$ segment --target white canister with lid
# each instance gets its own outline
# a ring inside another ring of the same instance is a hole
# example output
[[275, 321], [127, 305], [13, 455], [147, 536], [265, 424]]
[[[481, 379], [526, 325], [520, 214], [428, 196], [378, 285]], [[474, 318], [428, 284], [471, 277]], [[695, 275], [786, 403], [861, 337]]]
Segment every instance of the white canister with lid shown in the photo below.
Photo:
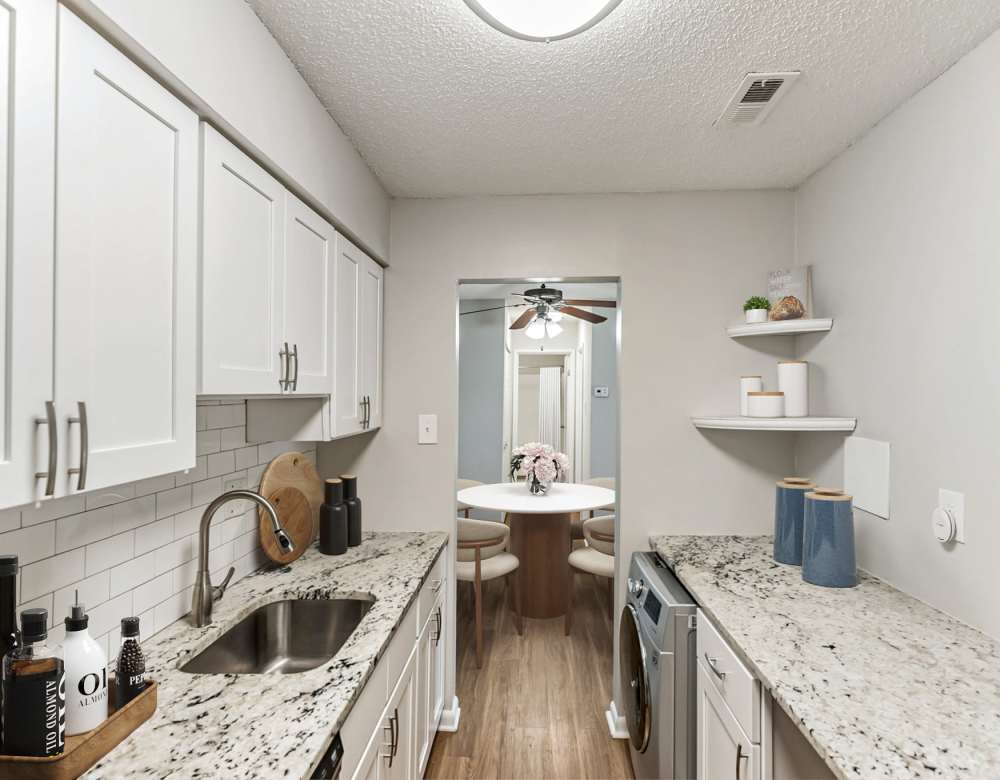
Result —
[[759, 392], [763, 390], [762, 381], [762, 377], [758, 375], [740, 376], [740, 412], [741, 416], [748, 416], [747, 398], [747, 394], [751, 392]]
[[751, 392], [747, 394], [748, 410], [748, 416], [756, 418], [780, 418], [785, 416], [785, 398], [783, 392]]
[[804, 361], [783, 361], [778, 363], [778, 380], [779, 390], [785, 394], [785, 417], [808, 417], [808, 363]]

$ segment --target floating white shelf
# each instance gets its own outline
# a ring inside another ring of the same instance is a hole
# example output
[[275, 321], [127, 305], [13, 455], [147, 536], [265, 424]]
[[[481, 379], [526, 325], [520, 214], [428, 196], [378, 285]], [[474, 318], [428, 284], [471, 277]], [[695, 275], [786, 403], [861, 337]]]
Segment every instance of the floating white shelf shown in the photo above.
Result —
[[727, 335], [733, 338], [770, 335], [788, 335], [815, 332], [823, 332], [831, 330], [833, 326], [833, 319], [817, 319], [803, 319], [779, 321], [771, 321], [763, 323], [735, 325], [727, 328]]
[[707, 429], [776, 431], [830, 431], [853, 432], [857, 423], [856, 418], [828, 417], [768, 418], [736, 417], [695, 417], [691, 420], [696, 427]]

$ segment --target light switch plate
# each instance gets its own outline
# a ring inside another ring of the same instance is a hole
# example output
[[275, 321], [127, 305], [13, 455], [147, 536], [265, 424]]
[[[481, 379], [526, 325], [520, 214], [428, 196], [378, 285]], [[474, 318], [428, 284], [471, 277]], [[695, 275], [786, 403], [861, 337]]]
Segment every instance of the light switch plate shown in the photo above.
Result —
[[594, 397], [603, 398], [609, 397], [609, 386], [594, 386], [593, 391]]
[[418, 444], [438, 444], [437, 421], [437, 414], [420, 414], [418, 417]]
[[847, 439], [845, 443], [844, 466], [844, 483], [846, 491], [853, 497], [853, 506], [862, 510], [886, 519], [890, 516], [890, 443], [854, 436]]
[[959, 492], [946, 489], [939, 489], [938, 507], [950, 510], [955, 519], [955, 537], [954, 541], [958, 543], [965, 543], [964, 524], [964, 494]]

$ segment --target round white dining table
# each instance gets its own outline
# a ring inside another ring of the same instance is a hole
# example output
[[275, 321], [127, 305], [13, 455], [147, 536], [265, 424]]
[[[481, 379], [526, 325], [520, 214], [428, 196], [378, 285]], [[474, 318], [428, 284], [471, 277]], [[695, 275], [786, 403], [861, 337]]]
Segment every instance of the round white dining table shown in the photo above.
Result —
[[523, 615], [534, 618], [552, 618], [564, 615], [567, 609], [570, 582], [568, 557], [571, 550], [571, 523], [574, 516], [582, 512], [612, 507], [615, 502], [615, 491], [597, 486], [572, 483], [554, 483], [546, 495], [532, 495], [525, 483], [498, 483], [467, 488], [457, 492], [457, 502], [478, 509], [503, 512], [511, 528], [511, 551], [519, 560], [518, 573]]

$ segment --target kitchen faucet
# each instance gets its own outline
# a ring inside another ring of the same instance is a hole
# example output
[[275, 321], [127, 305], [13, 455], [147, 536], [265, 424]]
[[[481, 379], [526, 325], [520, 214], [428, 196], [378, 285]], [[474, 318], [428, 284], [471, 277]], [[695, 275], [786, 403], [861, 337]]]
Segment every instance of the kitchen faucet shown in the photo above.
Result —
[[270, 519], [274, 536], [282, 552], [286, 553], [294, 551], [294, 545], [290, 537], [281, 524], [273, 504], [256, 492], [244, 489], [238, 489], [223, 493], [207, 506], [201, 518], [199, 534], [199, 557], [197, 577], [193, 592], [192, 613], [195, 626], [202, 627], [212, 623], [212, 606], [215, 601], [221, 599], [235, 571], [234, 566], [230, 568], [223, 582], [218, 586], [212, 585], [208, 568], [210, 526], [215, 512], [224, 504], [234, 500], [251, 500], [264, 509]]

